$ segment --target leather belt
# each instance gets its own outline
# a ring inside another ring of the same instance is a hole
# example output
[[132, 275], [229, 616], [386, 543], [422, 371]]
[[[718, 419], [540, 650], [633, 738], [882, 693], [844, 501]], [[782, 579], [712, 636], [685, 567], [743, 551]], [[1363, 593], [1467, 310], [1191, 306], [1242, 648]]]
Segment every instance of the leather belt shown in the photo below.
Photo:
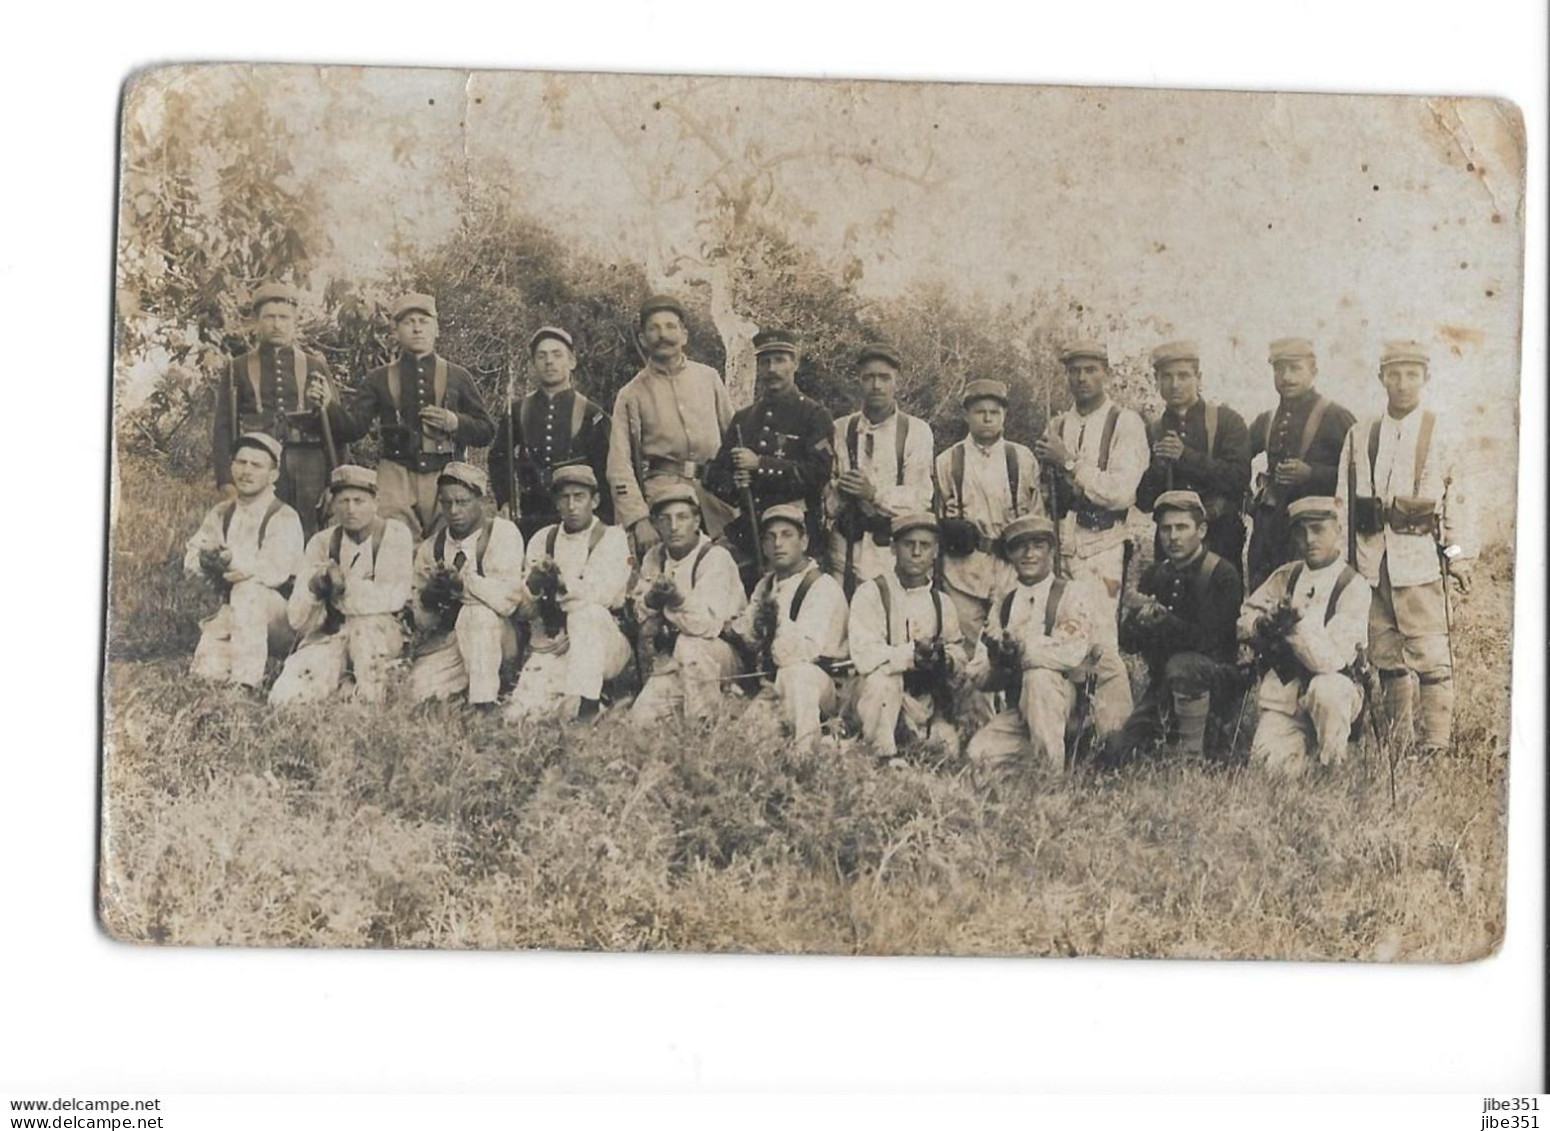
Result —
[[648, 456], [647, 461], [647, 474], [669, 474], [695, 480], [703, 480], [708, 465], [702, 461], [686, 460], [678, 460], [666, 457]]

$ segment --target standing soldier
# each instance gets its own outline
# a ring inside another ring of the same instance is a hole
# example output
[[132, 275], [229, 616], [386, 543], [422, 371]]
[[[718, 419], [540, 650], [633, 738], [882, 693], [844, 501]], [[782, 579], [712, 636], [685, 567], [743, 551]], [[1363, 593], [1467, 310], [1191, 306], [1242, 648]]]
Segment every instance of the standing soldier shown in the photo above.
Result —
[[[495, 501], [513, 514], [524, 538], [529, 540], [538, 530], [559, 520], [551, 491], [551, 478], [556, 467], [578, 464], [591, 466], [600, 483], [606, 479], [611, 421], [602, 408], [575, 389], [571, 379], [577, 363], [571, 333], [559, 327], [542, 327], [534, 333], [527, 344], [539, 386], [502, 414], [488, 459]], [[606, 496], [600, 500], [597, 515], [605, 522], [613, 521], [612, 499]], [[517, 491], [517, 509], [511, 512], [513, 480]]]
[[631, 600], [638, 629], [637, 654], [643, 656], [644, 684], [629, 713], [633, 724], [651, 724], [673, 714], [679, 707], [690, 720], [706, 720], [717, 710], [725, 682], [738, 672], [738, 656], [722, 633], [748, 602], [735, 562], [726, 548], [702, 532], [698, 493], [688, 484], [671, 484], [653, 496], [651, 508], [660, 541], [647, 552]]
[[1379, 377], [1387, 395], [1387, 413], [1352, 427], [1341, 456], [1338, 494], [1347, 507], [1353, 563], [1376, 591], [1371, 606], [1369, 657], [1381, 676], [1389, 734], [1408, 742], [1414, 728], [1414, 700], [1410, 672], [1419, 679], [1420, 740], [1425, 753], [1447, 750], [1451, 742], [1453, 699], [1448, 580], [1467, 593], [1476, 551], [1464, 492], [1459, 482], [1457, 448], [1445, 426], [1440, 432], [1436, 413], [1421, 409], [1422, 392], [1429, 379], [1429, 354], [1418, 342], [1388, 342], [1380, 360]]
[[1248, 588], [1256, 590], [1276, 567], [1299, 558], [1300, 552], [1292, 538], [1288, 513], [1289, 503], [1306, 496], [1330, 496], [1336, 489], [1339, 458], [1345, 435], [1355, 421], [1352, 413], [1314, 391], [1318, 364], [1310, 341], [1300, 338], [1283, 338], [1270, 343], [1269, 358], [1280, 402], [1274, 412], [1261, 413], [1249, 428], [1251, 457], [1266, 453], [1266, 470], [1257, 481], [1251, 508], [1253, 528], [1248, 551]]
[[1247, 427], [1241, 416], [1229, 407], [1204, 401], [1199, 351], [1194, 342], [1180, 341], [1159, 346], [1150, 354], [1155, 378], [1165, 406], [1162, 415], [1147, 427], [1152, 459], [1138, 486], [1136, 504], [1141, 511], [1152, 512], [1158, 496], [1171, 491], [1193, 491], [1205, 505], [1206, 547], [1242, 573], [1246, 531], [1241, 513], [1250, 478], [1251, 457]]
[[757, 584], [746, 608], [729, 629], [757, 658], [759, 672], [775, 671], [773, 683], [762, 690], [758, 699], [775, 706], [781, 721], [793, 732], [797, 746], [808, 746], [819, 739], [822, 719], [838, 710], [838, 696], [832, 672], [848, 655], [846, 601], [840, 584], [808, 557], [807, 515], [796, 505], [784, 504], [769, 508], [761, 517], [763, 552], [770, 572]]
[[834, 422], [832, 442], [836, 458], [836, 473], [825, 491], [825, 511], [831, 528], [828, 571], [841, 582], [847, 601], [859, 584], [890, 570], [893, 564], [889, 550], [892, 519], [902, 514], [931, 510], [933, 493], [932, 472], [934, 441], [929, 424], [904, 412], [897, 404], [897, 382], [903, 365], [898, 351], [890, 345], [875, 342], [863, 348], [857, 358], [858, 380], [862, 390], [862, 408]]
[[1032, 754], [1057, 773], [1065, 769], [1066, 732], [1077, 698], [1077, 684], [1097, 642], [1097, 622], [1107, 614], [1098, 585], [1090, 580], [1070, 580], [1056, 576], [1056, 532], [1051, 520], [1041, 515], [1020, 517], [1003, 531], [1002, 548], [1015, 570], [1016, 582], [998, 602], [965, 673], [973, 686], [985, 692], [1006, 691], [1010, 705], [976, 732], [966, 750], [971, 763], [992, 771], [1014, 768], [1032, 743]]
[[1237, 636], [1254, 653], [1263, 672], [1258, 691], [1259, 718], [1249, 758], [1274, 776], [1298, 777], [1308, 769], [1310, 750], [1321, 767], [1338, 764], [1345, 755], [1352, 726], [1364, 699], [1355, 672], [1359, 651], [1367, 639], [1371, 591], [1365, 580], [1341, 559], [1344, 549], [1338, 503], [1332, 497], [1304, 496], [1287, 506], [1289, 520], [1301, 552], [1299, 560], [1278, 567], [1246, 601], [1237, 625]]
[[286, 615], [286, 600], [301, 562], [304, 544], [301, 522], [295, 510], [276, 497], [275, 484], [283, 458], [281, 443], [265, 433], [245, 433], [236, 440], [228, 473], [237, 497], [213, 506], [186, 547], [184, 566], [187, 575], [204, 578], [224, 598], [219, 611], [203, 622], [190, 671], [193, 676], [257, 690], [261, 686], [269, 655], [281, 655], [293, 639]]
[[410, 675], [415, 702], [465, 693], [469, 705], [493, 712], [499, 692], [501, 663], [516, 659], [516, 632], [510, 618], [517, 606], [524, 581], [522, 537], [514, 523], [486, 511], [490, 485], [485, 471], [462, 461], [447, 463], [439, 477], [439, 504], [444, 519], [439, 533], [422, 541], [415, 553], [413, 583], [415, 624], [423, 636]]
[[[1206, 504], [1195, 491], [1179, 490], [1159, 494], [1153, 507], [1160, 556], [1140, 580], [1136, 596], [1128, 599], [1120, 637], [1129, 650], [1140, 653], [1146, 660], [1149, 678], [1146, 691], [1127, 723], [1117, 744], [1120, 760], [1126, 760], [1171, 737], [1182, 754], [1230, 758], [1231, 729], [1240, 700], [1236, 666], [1236, 624], [1243, 598], [1240, 576], [1232, 563], [1209, 548], [1210, 530]], [[1171, 718], [1175, 733], [1169, 736], [1163, 719]]]
[[468, 371], [435, 353], [439, 322], [434, 298], [430, 295], [409, 293], [394, 302], [393, 316], [400, 353], [396, 360], [365, 375], [348, 414], [347, 440], [364, 437], [377, 422], [380, 446], [379, 475], [381, 515], [402, 520], [416, 539], [426, 536], [435, 520], [440, 473], [449, 462], [464, 460], [467, 448], [488, 446], [494, 435], [494, 424]]
[[287, 660], [269, 695], [271, 705], [320, 701], [335, 694], [347, 669], [353, 675], [355, 699], [378, 703], [384, 695], [388, 666], [401, 654], [404, 638], [399, 616], [411, 597], [413, 546], [411, 534], [401, 522], [378, 514], [376, 471], [355, 465], [340, 465], [330, 476], [335, 524], [315, 534], [306, 547], [305, 560], [290, 597], [287, 612], [291, 627], [303, 640]]
[[1059, 525], [1061, 564], [1070, 578], [1092, 580], [1099, 606], [1093, 629], [1100, 648], [1095, 661], [1098, 678], [1098, 699], [1093, 708], [1101, 732], [1117, 732], [1131, 713], [1133, 701], [1118, 643], [1118, 611], [1131, 551], [1125, 524], [1149, 456], [1145, 424], [1138, 414], [1115, 404], [1105, 392], [1110, 370], [1106, 345], [1092, 340], [1078, 340], [1060, 353], [1075, 407], [1051, 420], [1033, 452], [1052, 473], [1054, 496], [1048, 505]]
[[[280, 440], [284, 453], [275, 488], [275, 495], [296, 510], [308, 539], [317, 530], [326, 495], [331, 464], [317, 405], [329, 400], [329, 423], [333, 432], [345, 430], [347, 421], [337, 402], [329, 398], [332, 384], [325, 361], [303, 351], [297, 343], [297, 293], [289, 284], [270, 283], [258, 288], [251, 305], [258, 342], [253, 349], [231, 360], [217, 386], [212, 443], [212, 455], [217, 484], [226, 502], [238, 497], [231, 470], [238, 437], [247, 432], [262, 432]], [[340, 451], [333, 458], [346, 458]]]
[[956, 755], [960, 740], [954, 724], [955, 711], [953, 675], [963, 671], [966, 658], [954, 603], [932, 584], [938, 549], [938, 521], [930, 511], [896, 517], [892, 525], [892, 548], [896, 566], [859, 588], [851, 604], [848, 625], [850, 653], [861, 683], [857, 703], [863, 735], [883, 762], [896, 758], [899, 729], [915, 738], [939, 741], [950, 755]]
[[637, 343], [646, 363], [615, 398], [606, 470], [617, 524], [628, 532], [638, 561], [657, 539], [646, 501], [646, 482], [660, 478], [693, 484], [699, 493], [705, 530], [718, 539], [734, 512], [702, 487], [708, 463], [719, 452], [733, 413], [723, 377], [711, 367], [685, 357], [688, 334], [684, 309], [673, 297], [658, 295], [647, 299], [638, 312]]
[[561, 521], [538, 532], [528, 546], [526, 592], [521, 594], [516, 616], [534, 626], [530, 653], [506, 709], [509, 722], [535, 715], [556, 715], [566, 720], [588, 721], [600, 712], [603, 685], [620, 675], [630, 660], [630, 647], [614, 616], [624, 604], [631, 568], [628, 540], [620, 528], [603, 523], [595, 514], [601, 491], [590, 465], [561, 466], [553, 475], [552, 486]]
[[954, 605], [963, 635], [971, 646], [979, 638], [994, 595], [1015, 582], [1014, 570], [994, 550], [994, 542], [1008, 524], [1025, 515], [1044, 513], [1036, 460], [1029, 449], [1003, 437], [1009, 390], [1005, 381], [983, 379], [969, 382], [961, 399], [969, 434], [937, 456], [935, 467], [944, 555], [942, 569], [943, 587]]
[[745, 586], [758, 582], [759, 573], [757, 517], [774, 504], [798, 504], [806, 510], [811, 544], [818, 544], [823, 490], [833, 469], [832, 419], [828, 411], [797, 389], [796, 376], [800, 359], [796, 337], [787, 331], [774, 329], [758, 332], [753, 339], [757, 366], [755, 403], [735, 413], [721, 449], [707, 471], [706, 487], [724, 501], [745, 511], [725, 532], [738, 561]]

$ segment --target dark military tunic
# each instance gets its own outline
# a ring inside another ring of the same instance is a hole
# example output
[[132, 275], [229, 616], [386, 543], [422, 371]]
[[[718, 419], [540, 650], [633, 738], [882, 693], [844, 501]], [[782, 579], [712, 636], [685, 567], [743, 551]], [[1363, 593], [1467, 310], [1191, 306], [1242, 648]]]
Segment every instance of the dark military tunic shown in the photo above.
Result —
[[[509, 505], [511, 494], [511, 436], [516, 435], [516, 473], [519, 496], [520, 527], [525, 542], [544, 527], [559, 521], [550, 488], [553, 471], [560, 466], [583, 464], [591, 466], [600, 484], [605, 484], [611, 422], [605, 410], [569, 386], [551, 395], [540, 389], [525, 396], [500, 418], [489, 459], [492, 488], [499, 505]], [[613, 522], [613, 502], [610, 493], [602, 491], [596, 513], [606, 524]]]
[[[734, 414], [720, 450], [706, 471], [705, 489], [730, 504], [741, 507], [744, 500], [734, 482], [731, 452], [735, 447], [746, 447], [760, 455], [759, 465], [751, 474], [751, 490], [756, 514], [778, 504], [796, 503], [806, 506], [809, 538], [817, 545], [822, 495], [833, 471], [833, 420], [828, 410], [794, 388], [787, 392], [766, 396]], [[753, 531], [747, 518], [741, 517], [727, 528], [727, 539], [746, 575], [753, 568]]]
[[1240, 415], [1224, 405], [1216, 407], [1217, 421], [1209, 452], [1207, 448], [1207, 411], [1205, 401], [1199, 399], [1181, 416], [1168, 409], [1148, 427], [1149, 442], [1154, 443], [1169, 432], [1176, 433], [1184, 444], [1184, 453], [1170, 465], [1151, 462], [1138, 485], [1136, 503], [1139, 510], [1150, 513], [1158, 495], [1170, 490], [1192, 490], [1199, 495], [1207, 510], [1208, 528], [1205, 546], [1224, 558], [1237, 569], [1242, 567], [1245, 530], [1241, 513], [1250, 478], [1251, 455], [1248, 428]]
[[[1302, 440], [1310, 414], [1320, 397], [1315, 389], [1295, 400], [1283, 399], [1275, 411], [1259, 414], [1249, 429], [1251, 457], [1267, 452], [1268, 466], [1264, 481], [1257, 483], [1252, 511], [1254, 526], [1249, 548], [1249, 591], [1257, 589], [1276, 567], [1298, 558], [1285, 509], [1290, 503], [1305, 496], [1333, 496], [1336, 490], [1339, 458], [1346, 434], [1354, 423], [1354, 416], [1339, 404], [1328, 402], [1317, 428], [1303, 453]], [[1310, 465], [1313, 473], [1308, 481], [1290, 489], [1273, 484], [1273, 470], [1279, 461], [1299, 457]]]
[[[317, 411], [306, 399], [306, 382], [311, 375], [330, 376], [326, 362], [293, 346], [262, 345], [229, 361], [217, 384], [211, 455], [218, 487], [233, 483], [230, 467], [235, 437], [250, 431], [264, 431], [282, 442], [285, 447], [275, 494], [299, 513], [307, 539], [318, 530], [317, 506], [327, 486], [329, 472]], [[349, 423], [337, 400], [329, 412], [342, 463], [347, 457], [342, 445]], [[302, 359], [304, 372], [297, 376], [297, 355]], [[253, 361], [257, 359], [256, 383]]]
[[[456, 413], [459, 419], [455, 434], [450, 437], [422, 433], [419, 409], [436, 404], [434, 380], [438, 355], [433, 353], [417, 359], [406, 353], [388, 365], [370, 371], [363, 380], [348, 411], [344, 439], [355, 440], [368, 434], [374, 421], [378, 423], [382, 459], [394, 461], [410, 471], [420, 473], [438, 473], [450, 461], [464, 459], [467, 447], [482, 447], [492, 442], [496, 427], [468, 370], [447, 362], [446, 387], [438, 406]], [[391, 391], [390, 369], [398, 371], [399, 399], [396, 404]]]

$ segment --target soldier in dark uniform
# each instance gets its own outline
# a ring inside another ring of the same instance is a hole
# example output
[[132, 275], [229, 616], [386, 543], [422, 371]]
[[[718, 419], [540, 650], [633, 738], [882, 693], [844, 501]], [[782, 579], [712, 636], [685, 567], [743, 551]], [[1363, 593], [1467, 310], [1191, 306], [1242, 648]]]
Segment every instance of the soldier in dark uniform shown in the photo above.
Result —
[[396, 360], [365, 375], [348, 412], [345, 439], [353, 440], [365, 436], [377, 422], [381, 449], [377, 470], [380, 514], [402, 520], [418, 540], [432, 530], [437, 517], [438, 478], [448, 462], [464, 460], [467, 448], [489, 445], [496, 428], [468, 371], [434, 353], [438, 324], [435, 300], [431, 295], [410, 293], [398, 298], [393, 311], [395, 333], [402, 351]]
[[[324, 360], [306, 353], [296, 344], [298, 299], [294, 288], [284, 283], [268, 283], [257, 290], [250, 305], [258, 342], [255, 348], [229, 361], [217, 384], [212, 443], [212, 454], [217, 486], [224, 501], [237, 498], [231, 470], [235, 440], [247, 432], [263, 432], [280, 440], [284, 448], [275, 495], [297, 511], [307, 539], [319, 528], [320, 501], [324, 506], [331, 468], [323, 440], [316, 398], [307, 399], [311, 387], [332, 382]], [[329, 408], [329, 418], [336, 433], [345, 429], [348, 423], [336, 400]], [[338, 461], [347, 462], [347, 453], [337, 450]]]
[[[818, 545], [822, 492], [833, 470], [832, 421], [830, 413], [795, 386], [800, 354], [795, 336], [787, 331], [774, 329], [758, 332], [753, 339], [757, 364], [756, 401], [734, 415], [720, 450], [706, 472], [705, 488], [728, 503], [745, 507], [744, 487], [751, 493], [754, 516], [778, 504], [796, 504], [805, 507], [809, 542]], [[751, 587], [759, 578], [751, 518], [745, 515], [727, 527], [725, 534], [746, 587]]]
[[1249, 591], [1257, 590], [1278, 566], [1300, 558], [1300, 552], [1294, 544], [1287, 509], [1290, 503], [1306, 496], [1332, 496], [1336, 489], [1339, 459], [1344, 439], [1355, 418], [1349, 411], [1314, 391], [1318, 365], [1310, 341], [1289, 337], [1272, 342], [1268, 354], [1281, 404], [1272, 412], [1261, 413], [1249, 428], [1251, 457], [1266, 452], [1268, 468], [1256, 483], [1251, 509], [1253, 528], [1248, 553]]
[[[557, 467], [580, 464], [590, 465], [599, 482], [605, 482], [611, 425], [609, 414], [574, 388], [571, 380], [576, 364], [572, 335], [560, 327], [542, 327], [530, 337], [529, 350], [539, 387], [516, 402], [501, 417], [488, 461], [495, 497], [500, 505], [510, 507], [513, 477], [518, 491], [517, 523], [525, 541], [529, 541], [537, 531], [560, 520], [551, 492], [552, 474]], [[604, 494], [595, 513], [604, 523], [613, 523], [612, 496]], [[515, 455], [515, 477], [511, 465]]]
[[1136, 506], [1149, 513], [1164, 492], [1179, 490], [1194, 491], [1203, 502], [1208, 526], [1205, 546], [1241, 572], [1246, 531], [1241, 513], [1250, 478], [1251, 455], [1247, 427], [1242, 417], [1226, 405], [1208, 404], [1201, 395], [1202, 381], [1199, 350], [1193, 342], [1178, 341], [1154, 348], [1151, 359], [1157, 386], [1166, 406], [1161, 416], [1147, 425], [1152, 459], [1137, 488]]
[[[1136, 593], [1127, 597], [1121, 629], [1122, 646], [1145, 657], [1149, 674], [1147, 688], [1113, 747], [1122, 762], [1153, 748], [1162, 740], [1176, 741], [1180, 753], [1228, 758], [1242, 692], [1236, 677], [1236, 626], [1244, 591], [1236, 567], [1207, 547], [1208, 523], [1204, 501], [1195, 491], [1165, 492], [1155, 500], [1154, 511], [1160, 552], [1157, 561], [1143, 575]], [[1164, 716], [1172, 719], [1172, 734], [1164, 729]]]

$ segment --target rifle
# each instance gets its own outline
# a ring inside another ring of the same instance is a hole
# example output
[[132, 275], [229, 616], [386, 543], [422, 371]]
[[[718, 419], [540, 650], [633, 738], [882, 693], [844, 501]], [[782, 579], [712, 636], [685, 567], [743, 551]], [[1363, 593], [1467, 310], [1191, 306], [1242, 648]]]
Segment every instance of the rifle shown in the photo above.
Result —
[[[752, 539], [753, 553], [757, 571], [761, 577], [765, 572], [758, 518], [755, 509], [751, 486], [745, 484], [740, 489], [740, 496], [744, 512], [746, 515]], [[736, 424], [736, 445], [741, 448], [746, 447], [741, 424]]]
[[[1046, 480], [1051, 518], [1054, 530], [1054, 569], [1057, 574], [1063, 573], [1062, 563], [1063, 559], [1061, 542], [1062, 532], [1062, 516], [1060, 512], [1059, 480], [1054, 465], [1041, 461], [1041, 477]], [[1052, 393], [1052, 382], [1045, 383], [1046, 436], [1050, 434], [1053, 424]]]
[[[317, 412], [327, 466], [330, 474], [339, 464], [337, 448], [333, 432], [327, 404], [317, 406]], [[325, 486], [316, 505], [318, 525], [321, 528], [326, 525], [331, 497], [325, 479]], [[337, 388], [333, 386], [331, 377], [325, 376], [324, 379], [336, 400], [338, 395]]]
[[506, 391], [507, 445], [506, 455], [508, 461], [507, 476], [508, 480], [509, 504], [508, 514], [511, 521], [516, 524], [520, 518], [520, 494], [517, 458], [519, 425], [515, 389], [516, 366], [514, 362], [509, 365], [508, 382]]

